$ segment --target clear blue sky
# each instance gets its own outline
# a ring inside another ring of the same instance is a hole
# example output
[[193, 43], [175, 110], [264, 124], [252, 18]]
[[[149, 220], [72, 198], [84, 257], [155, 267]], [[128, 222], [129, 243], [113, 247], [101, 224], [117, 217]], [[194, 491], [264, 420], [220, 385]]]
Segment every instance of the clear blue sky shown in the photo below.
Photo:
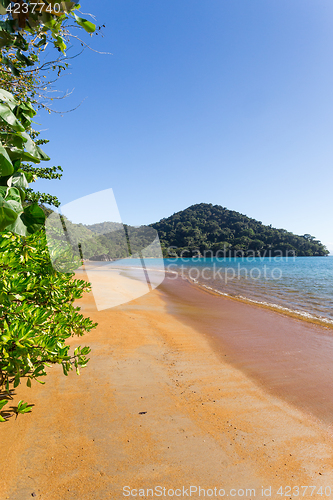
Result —
[[311, 233], [333, 250], [333, 0], [119, 0], [97, 2], [82, 0], [82, 11], [95, 13], [98, 24], [105, 24], [104, 38], [93, 37], [90, 44], [96, 49], [109, 52], [113, 55], [102, 55], [89, 51], [73, 61], [71, 71], [59, 84], [62, 88], [75, 89], [72, 96], [58, 104], [58, 109], [69, 109], [85, 99], [79, 110], [62, 116], [41, 114], [38, 119], [51, 143], [44, 148], [52, 158], [51, 164], [63, 166], [65, 172], [62, 181], [38, 181], [37, 189], [46, 189], [66, 203], [99, 190], [113, 188], [123, 222], [131, 224], [149, 224], [194, 204], [204, 202], [222, 205], [272, 225], [298, 234]]

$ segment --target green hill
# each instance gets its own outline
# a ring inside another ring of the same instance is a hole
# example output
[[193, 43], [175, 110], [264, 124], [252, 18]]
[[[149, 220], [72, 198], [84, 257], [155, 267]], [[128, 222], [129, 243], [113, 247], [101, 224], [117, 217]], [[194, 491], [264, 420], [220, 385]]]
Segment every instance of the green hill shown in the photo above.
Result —
[[301, 236], [293, 234], [284, 229], [277, 229], [270, 226], [263, 225], [261, 221], [250, 218], [242, 214], [217, 205], [201, 203], [192, 206], [171, 216], [151, 225], [158, 232], [165, 256], [170, 256], [175, 254], [188, 257], [200, 254], [208, 256], [215, 255], [223, 256], [224, 251], [233, 256], [277, 256], [286, 255], [307, 256], [326, 256], [329, 252], [321, 242], [309, 234]]
[[[67, 231], [67, 235], [64, 241], [68, 238], [76, 250], [80, 242], [84, 258], [95, 260], [108, 260], [121, 259], [141, 252], [147, 257], [156, 257], [160, 255], [158, 245], [154, 242], [156, 233], [152, 229], [157, 230], [162, 247], [164, 257], [170, 257], [175, 255], [187, 257], [202, 255], [207, 257], [216, 256], [222, 257], [261, 256], [273, 257], [282, 255], [309, 256], [324, 256], [330, 254], [325, 246], [309, 234], [299, 236], [285, 230], [263, 225], [261, 222], [234, 211], [230, 211], [222, 206], [202, 203], [192, 206], [169, 217], [147, 226], [134, 227], [113, 222], [105, 222], [91, 225], [75, 224], [64, 218]], [[55, 236], [56, 241], [60, 236]]]

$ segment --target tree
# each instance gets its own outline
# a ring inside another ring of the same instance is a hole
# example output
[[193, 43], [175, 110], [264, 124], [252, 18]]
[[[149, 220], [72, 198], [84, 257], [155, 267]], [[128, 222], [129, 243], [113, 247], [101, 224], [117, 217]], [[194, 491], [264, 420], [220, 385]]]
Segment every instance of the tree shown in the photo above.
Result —
[[23, 236], [34, 233], [41, 228], [45, 220], [44, 212], [37, 203], [33, 203], [24, 208], [23, 203], [26, 197], [25, 190], [34, 177], [34, 173], [30, 166], [24, 167], [24, 161], [31, 161], [38, 164], [43, 160], [49, 160], [49, 158], [31, 138], [28, 132], [31, 126], [31, 121], [36, 112], [29, 103], [19, 103], [12, 94], [4, 90], [0, 90], [0, 131], [2, 142], [0, 146], [0, 231], [12, 231]]
[[[0, 14], [5, 15], [4, 20], [0, 21], [0, 84], [3, 90], [0, 95], [0, 186], [11, 188], [14, 174], [16, 188], [20, 187], [21, 201], [34, 202], [33, 207], [27, 209], [29, 213], [30, 228], [40, 226], [42, 217], [41, 211], [37, 209], [36, 201], [60, 204], [56, 198], [43, 193], [32, 193], [27, 184], [39, 177], [52, 179], [61, 177], [59, 166], [44, 169], [31, 167], [23, 162], [29, 161], [37, 163], [50, 159], [39, 149], [39, 144], [47, 141], [34, 140], [40, 135], [31, 128], [31, 121], [36, 112], [34, 106], [51, 109], [42, 102], [41, 87], [45, 89], [49, 85], [42, 81], [42, 72], [47, 71], [56, 72], [57, 76], [65, 69], [67, 64], [63, 58], [53, 58], [41, 64], [40, 57], [50, 43], [63, 57], [70, 39], [79, 40], [81, 44], [87, 45], [74, 34], [70, 23], [72, 22], [84, 32], [94, 33], [96, 26], [76, 13], [80, 6], [74, 2], [39, 1], [39, 3], [31, 2], [0, 0]], [[20, 222], [20, 235], [24, 230], [23, 226], [27, 220], [22, 214], [22, 207], [9, 203], [12, 191], [5, 194], [3, 189], [0, 193], [0, 231], [7, 227], [12, 230], [14, 221]], [[13, 95], [8, 94], [9, 89]]]
[[[10, 413], [3, 409], [22, 379], [26, 379], [28, 385], [46, 375], [46, 368], [53, 364], [61, 364], [65, 375], [73, 368], [78, 372], [88, 362], [89, 347], [78, 347], [72, 355], [67, 340], [74, 335], [82, 335], [96, 326], [89, 318], [84, 318], [72, 303], [91, 287], [85, 281], [73, 279], [74, 273], [58, 273], [52, 266], [46, 243], [44, 227], [45, 214], [39, 202], [58, 204], [58, 200], [50, 195], [34, 192], [27, 186], [38, 177], [54, 179], [61, 176], [59, 167], [42, 168], [31, 165], [50, 160], [39, 146], [47, 141], [37, 139], [38, 133], [33, 130], [31, 124], [38, 107], [48, 108], [41, 100], [40, 84], [42, 70], [56, 71], [57, 75], [67, 66], [62, 57], [40, 64], [40, 54], [50, 42], [63, 56], [69, 39], [78, 37], [71, 30], [70, 21], [89, 33], [95, 31], [95, 25], [77, 15], [78, 4], [70, 2], [41, 1], [37, 4], [32, 2], [0, 0], [0, 14], [7, 16], [0, 23], [0, 147], [0, 386], [4, 399], [0, 399], [0, 421], [4, 421]], [[31, 410], [31, 406], [21, 400], [15, 409], [16, 413], [25, 413]]]
[[[73, 280], [73, 273], [58, 273], [52, 266], [43, 231], [39, 231], [30, 236], [24, 238], [9, 232], [0, 234], [0, 385], [5, 391], [6, 397], [0, 403], [0, 410], [5, 406], [22, 379], [31, 387], [31, 381], [36, 380], [43, 384], [40, 378], [46, 376], [46, 368], [53, 364], [61, 364], [65, 375], [74, 368], [79, 375], [79, 368], [86, 366], [88, 361], [89, 347], [77, 347], [71, 355], [69, 351], [70, 346], [65, 343], [73, 335], [81, 336], [96, 326], [89, 318], [84, 318], [79, 312], [79, 307], [74, 307], [73, 302], [81, 297], [83, 293], [90, 289], [89, 284], [82, 280]], [[16, 411], [21, 414], [29, 410], [31, 406], [20, 406]], [[0, 414], [0, 421], [4, 421], [9, 412]]]

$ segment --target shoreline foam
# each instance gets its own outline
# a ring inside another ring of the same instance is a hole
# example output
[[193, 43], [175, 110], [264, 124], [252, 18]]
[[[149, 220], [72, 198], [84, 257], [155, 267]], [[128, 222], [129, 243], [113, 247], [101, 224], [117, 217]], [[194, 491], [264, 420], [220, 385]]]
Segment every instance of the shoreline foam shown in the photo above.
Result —
[[208, 286], [200, 282], [194, 278], [186, 277], [187, 281], [196, 286], [202, 288], [215, 295], [219, 295], [231, 299], [265, 308], [290, 317], [294, 317], [301, 320], [311, 323], [316, 324], [333, 329], [333, 320], [329, 320], [329, 319], [322, 316], [318, 316], [307, 312], [293, 309], [282, 306], [278, 304], [252, 299], [241, 295], [234, 295], [219, 291], [220, 290]]

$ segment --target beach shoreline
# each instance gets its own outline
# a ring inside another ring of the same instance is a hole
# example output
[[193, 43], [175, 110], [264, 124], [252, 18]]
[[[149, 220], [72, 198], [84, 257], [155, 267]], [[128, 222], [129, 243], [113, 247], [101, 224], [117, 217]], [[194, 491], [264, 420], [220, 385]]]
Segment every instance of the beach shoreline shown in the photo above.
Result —
[[273, 303], [251, 299], [251, 298], [239, 295], [233, 295], [229, 293], [223, 292], [203, 284], [194, 279], [186, 277], [185, 279], [192, 285], [202, 290], [215, 296], [218, 296], [237, 301], [243, 303], [253, 305], [268, 310], [270, 310], [278, 314], [297, 319], [312, 324], [321, 326], [325, 328], [333, 330], [333, 321], [323, 317], [316, 316], [307, 312], [299, 311], [284, 307]]
[[333, 338], [331, 328], [327, 325], [314, 323], [301, 317], [295, 316], [244, 300], [218, 294], [186, 279], [178, 279], [176, 287], [167, 276], [160, 289], [168, 306], [168, 311], [183, 322], [189, 325], [208, 337], [214, 350], [220, 352], [222, 361], [227, 361], [251, 378], [265, 390], [293, 405], [331, 427], [333, 416]]
[[[51, 369], [44, 387], [34, 384], [32, 389], [19, 385], [16, 398], [34, 402], [34, 411], [0, 426], [0, 433], [3, 449], [0, 467], [0, 499], [22, 500], [34, 494], [38, 500], [99, 500], [124, 498], [124, 486], [134, 489], [155, 488], [158, 484], [170, 489], [196, 485], [206, 489], [219, 487], [230, 493], [231, 489], [255, 489], [256, 497], [261, 496], [261, 488], [272, 488], [272, 498], [280, 486], [314, 485], [318, 488], [331, 485], [333, 477], [332, 457], [333, 443], [328, 426], [265, 389], [231, 356], [231, 347], [213, 340], [214, 331], [205, 330], [195, 314], [195, 309], [205, 308], [205, 297], [213, 297], [196, 288], [192, 307], [189, 289], [195, 288], [187, 283], [168, 284], [167, 280], [161, 287], [133, 301], [108, 310], [96, 311], [91, 293], [79, 301], [83, 312], [99, 323], [97, 330], [89, 333], [83, 338], [70, 340], [72, 347], [89, 344], [92, 349], [90, 361], [79, 378], [72, 372], [69, 377], [63, 377], [58, 366]], [[220, 298], [228, 306], [236, 301]], [[238, 304], [254, 311], [260, 308]], [[192, 494], [191, 498], [202, 498], [197, 494]], [[226, 310], [225, 321], [228, 326], [228, 315]], [[185, 285], [186, 297], [181, 296]], [[276, 318], [283, 317], [270, 312]]]

